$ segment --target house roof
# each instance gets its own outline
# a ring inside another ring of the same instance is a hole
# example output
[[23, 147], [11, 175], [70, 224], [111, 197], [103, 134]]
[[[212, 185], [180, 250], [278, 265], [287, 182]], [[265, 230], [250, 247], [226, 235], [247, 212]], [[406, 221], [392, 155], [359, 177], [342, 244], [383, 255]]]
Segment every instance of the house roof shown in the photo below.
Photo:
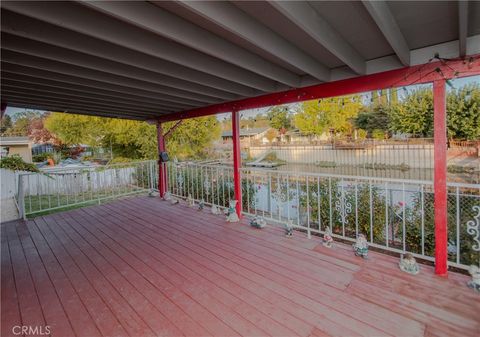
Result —
[[1, 146], [14, 145], [27, 145], [31, 143], [29, 137], [0, 137], [0, 144]]
[[[264, 132], [271, 128], [268, 127], [265, 127], [261, 128], [252, 128], [246, 129], [248, 128], [240, 129], [240, 134], [239, 132], [240, 137], [245, 136], [255, 136]], [[230, 130], [228, 131], [226, 131], [222, 132], [222, 137], [232, 137], [232, 131]]]
[[3, 1], [1, 5], [2, 25], [1, 48], [2, 100], [11, 106], [144, 120], [150, 120], [180, 114], [185, 111], [263, 95], [426, 63], [437, 53], [442, 57], [453, 57], [480, 53], [480, 1], [350, 1], [244, 2], [238, 1], [206, 2], [137, 1], [69, 2]]

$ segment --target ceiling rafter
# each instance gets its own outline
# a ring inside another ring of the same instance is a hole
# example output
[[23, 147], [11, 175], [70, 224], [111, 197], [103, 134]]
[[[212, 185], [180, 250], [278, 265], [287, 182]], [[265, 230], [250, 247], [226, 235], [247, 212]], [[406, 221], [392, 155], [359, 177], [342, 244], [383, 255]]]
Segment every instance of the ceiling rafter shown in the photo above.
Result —
[[40, 2], [12, 1], [10, 2], [2, 2], [2, 8], [31, 17], [109, 42], [169, 61], [232, 81], [267, 92], [275, 91], [279, 88], [276, 82], [242, 68], [174, 42], [145, 32], [145, 30], [133, 26], [87, 7], [71, 2]]
[[33, 103], [21, 103], [21, 101], [11, 100], [9, 102], [9, 106], [13, 107], [29, 109], [43, 110], [48, 111], [87, 115], [99, 117], [117, 118], [124, 119], [143, 121], [151, 119], [147, 116], [144, 117], [136, 115], [127, 114], [107, 113], [103, 113], [99, 116], [98, 112], [89, 110], [77, 109], [68, 109], [64, 107], [57, 105], [52, 105]]
[[83, 1], [82, 3], [90, 7], [165, 37], [206, 54], [220, 59], [268, 78], [274, 80], [292, 87], [300, 87], [300, 77], [286, 69], [272, 63], [253, 53], [171, 13], [155, 5], [144, 2], [109, 2]]
[[110, 43], [54, 25], [50, 24], [9, 11], [8, 15], [3, 15], [1, 24], [2, 31], [43, 42], [60, 47], [69, 49], [121, 63], [126, 64], [149, 71], [166, 75], [178, 79], [178, 85], [183, 85], [186, 90], [188, 90], [188, 83], [195, 83], [207, 87], [213, 88], [236, 95], [247, 96], [258, 94], [258, 91], [252, 88], [208, 74], [188, 68], [184, 66]]
[[76, 110], [90, 111], [97, 116], [104, 116], [108, 114], [113, 117], [117, 116], [137, 116], [143, 119], [159, 118], [164, 114], [160, 113], [153, 116], [149, 114], [133, 112], [128, 110], [123, 110], [119, 111], [115, 109], [111, 109], [103, 107], [97, 107], [93, 105], [88, 105], [88, 106], [76, 104], [69, 102], [65, 102], [41, 100], [20, 95], [10, 95], [5, 97], [9, 106], [15, 106], [15, 104], [20, 104], [27, 105], [29, 108], [36, 109], [36, 107], [42, 107], [37, 109], [56, 112], [62, 112]]
[[469, 6], [468, 1], [458, 1], [458, 11], [459, 15], [458, 19], [459, 25], [459, 53], [460, 57], [465, 57], [467, 53], [467, 46], [468, 24], [468, 8]]
[[207, 103], [211, 103], [211, 100], [203, 101], [195, 100], [191, 97], [187, 98], [173, 96], [162, 91], [162, 87], [152, 83], [145, 82], [91, 69], [48, 59], [21, 53], [4, 48], [2, 51], [2, 60], [12, 63], [26, 65], [32, 67], [70, 75], [107, 83], [115, 85], [120, 85], [150, 92], [163, 100], [170, 102], [196, 106]]
[[216, 89], [205, 87], [192, 83], [189, 91], [171, 86], [177, 80], [157, 73], [152, 73], [139, 68], [121, 64], [86, 54], [79, 53], [63, 48], [24, 38], [2, 33], [2, 48], [60, 62], [71, 64], [99, 72], [110, 74], [112, 76], [120, 76], [129, 81], [134, 80], [150, 83], [159, 89], [157, 91], [173, 96], [181, 98], [192, 98], [202, 102], [211, 103], [227, 99], [231, 99], [239, 96], [219, 91]]
[[133, 99], [120, 95], [112, 95], [112, 93], [103, 91], [96, 89], [89, 89], [89, 87], [72, 85], [62, 82], [54, 81], [16, 73], [10, 72], [8, 70], [2, 69], [1, 76], [2, 80], [9, 80], [10, 85], [13, 81], [19, 85], [21, 83], [28, 86], [31, 85], [36, 85], [46, 91], [71, 93], [70, 94], [79, 96], [96, 98], [129, 104], [134, 104], [140, 107], [159, 109], [181, 109], [186, 107], [168, 105], [161, 102], [152, 103], [148, 101], [144, 101], [140, 97]]
[[133, 109], [138, 109], [148, 111], [156, 111], [160, 110], [165, 111], [169, 109], [161, 106], [154, 107], [152, 106], [147, 106], [133, 102], [127, 102], [110, 98], [105, 98], [101, 96], [76, 92], [66, 89], [62, 89], [55, 87], [46, 87], [33, 83], [22, 82], [2, 77], [2, 90], [20, 90], [38, 93], [39, 94], [45, 95], [45, 97], [54, 97], [56, 96], [74, 99], [80, 99], [90, 101], [94, 103], [111, 104], [119, 105], [126, 108]]
[[363, 3], [365, 7], [396, 54], [403, 65], [408, 66], [410, 65], [410, 49], [393, 15], [390, 10], [386, 1], [374, 1], [364, 0]]
[[163, 110], [159, 109], [156, 111], [151, 111], [135, 108], [137, 109], [128, 108], [124, 106], [113, 104], [105, 104], [91, 101], [87, 102], [84, 100], [76, 98], [68, 98], [59, 94], [55, 95], [47, 95], [30, 90], [24, 91], [20, 89], [14, 90], [11, 89], [7, 90], [2, 88], [2, 96], [8, 98], [9, 96], [22, 97], [25, 99], [33, 99], [42, 102], [48, 102], [53, 103], [57, 102], [61, 103], [70, 104], [73, 106], [84, 107], [82, 108], [94, 107], [99, 110], [105, 109], [103, 110], [114, 111], [119, 113], [126, 112], [131, 112], [144, 115], [157, 116], [161, 113], [167, 113], [168, 111]]
[[138, 99], [155, 104], [163, 104], [172, 108], [186, 106], [198, 106], [198, 105], [182, 103], [182, 104], [162, 100], [162, 95], [156, 94], [152, 92], [125, 86], [98, 81], [57, 72], [33, 67], [25, 64], [15, 59], [15, 63], [11, 63], [11, 60], [9, 61], [2, 60], [2, 70], [7, 71], [14, 74], [18, 74], [30, 76], [40, 79], [57, 81], [81, 90], [89, 92], [101, 92], [101, 91], [114, 97], [129, 97], [134, 100]]
[[330, 69], [292, 44], [288, 41], [235, 6], [228, 2], [190, 1], [181, 1], [178, 3], [191, 11], [203, 17], [251, 43], [258, 47], [321, 81], [330, 81]]
[[329, 51], [354, 71], [359, 74], [366, 74], [366, 60], [324, 19], [323, 19], [319, 13], [306, 2], [294, 1], [270, 1], [269, 3], [277, 10], [306, 33]]

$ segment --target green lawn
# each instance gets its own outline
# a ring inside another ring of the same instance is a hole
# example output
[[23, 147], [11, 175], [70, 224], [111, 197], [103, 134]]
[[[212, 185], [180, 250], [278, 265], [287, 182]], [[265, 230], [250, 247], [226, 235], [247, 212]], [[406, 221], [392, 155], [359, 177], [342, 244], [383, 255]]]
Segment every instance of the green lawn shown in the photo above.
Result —
[[104, 203], [114, 199], [134, 194], [138, 194], [147, 191], [144, 189], [136, 188], [127, 190], [123, 189], [115, 190], [105, 190], [93, 193], [91, 192], [87, 192], [65, 195], [66, 194], [58, 195], [34, 195], [25, 197], [25, 211], [28, 218], [79, 208], [92, 205]]

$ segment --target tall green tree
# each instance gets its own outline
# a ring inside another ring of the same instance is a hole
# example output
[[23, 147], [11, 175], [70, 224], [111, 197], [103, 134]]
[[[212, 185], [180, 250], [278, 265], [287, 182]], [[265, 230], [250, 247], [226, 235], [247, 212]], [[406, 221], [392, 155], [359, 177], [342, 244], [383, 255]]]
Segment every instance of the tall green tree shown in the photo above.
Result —
[[270, 120], [269, 125], [273, 128], [280, 131], [285, 131], [292, 128], [292, 119], [289, 111], [287, 106], [274, 106], [269, 109], [267, 113], [267, 118]]
[[[167, 149], [171, 156], [176, 156], [181, 159], [192, 158], [206, 158], [212, 150], [213, 143], [220, 139], [221, 131], [221, 127], [219, 122], [215, 116], [208, 116], [210, 117], [205, 117], [183, 120], [179, 127], [175, 129], [166, 142]], [[167, 130], [174, 125], [175, 122], [171, 122], [165, 125], [165, 130]]]
[[51, 113], [45, 120], [44, 124], [47, 130], [48, 130], [57, 136], [65, 145], [70, 146], [84, 144], [94, 147], [100, 146], [107, 131], [107, 126], [108, 118], [104, 118], [91, 116], [62, 113]]
[[431, 88], [423, 88], [413, 91], [399, 104], [392, 106], [390, 117], [390, 129], [394, 132], [406, 133], [418, 137], [433, 137], [433, 96]]
[[387, 105], [374, 104], [369, 106], [362, 107], [362, 108], [357, 117], [353, 119], [355, 127], [367, 131], [370, 136], [376, 130], [380, 130], [384, 132], [384, 133], [389, 131], [390, 119], [391, 112], [390, 114], [391, 107]]
[[[480, 137], [480, 86], [477, 84], [469, 84], [458, 89], [452, 89], [447, 94], [447, 131], [449, 139], [455, 139], [478, 140]], [[433, 137], [433, 94], [431, 88], [423, 88], [415, 90], [408, 94], [402, 102], [392, 107], [390, 115], [390, 129], [394, 132], [407, 133], [419, 137]]]
[[352, 118], [356, 117], [362, 106], [357, 96], [349, 96], [347, 97], [337, 97], [303, 102], [300, 106], [294, 117], [294, 124], [301, 132], [307, 135], [321, 135], [333, 128], [334, 132], [346, 133], [351, 133], [352, 129]]
[[480, 84], [468, 84], [456, 90], [455, 89], [450, 91], [447, 96], [447, 118], [448, 134], [449, 138], [472, 140], [480, 140]]

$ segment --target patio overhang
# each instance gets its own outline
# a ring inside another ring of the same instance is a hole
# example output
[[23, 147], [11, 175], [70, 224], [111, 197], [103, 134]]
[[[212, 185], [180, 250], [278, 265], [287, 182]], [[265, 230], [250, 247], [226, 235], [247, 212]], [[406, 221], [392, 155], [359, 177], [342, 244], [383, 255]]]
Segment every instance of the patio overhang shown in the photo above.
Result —
[[[4, 1], [2, 7], [2, 101], [13, 106], [143, 120], [172, 120], [256, 107], [430, 81], [442, 77], [478, 75], [480, 46], [480, 5], [476, 2], [308, 2], [156, 2], [22, 2]], [[445, 62], [434, 64], [436, 54], [439, 58], [467, 60], [458, 74], [451, 73]], [[443, 73], [430, 73], [439, 66]]]

